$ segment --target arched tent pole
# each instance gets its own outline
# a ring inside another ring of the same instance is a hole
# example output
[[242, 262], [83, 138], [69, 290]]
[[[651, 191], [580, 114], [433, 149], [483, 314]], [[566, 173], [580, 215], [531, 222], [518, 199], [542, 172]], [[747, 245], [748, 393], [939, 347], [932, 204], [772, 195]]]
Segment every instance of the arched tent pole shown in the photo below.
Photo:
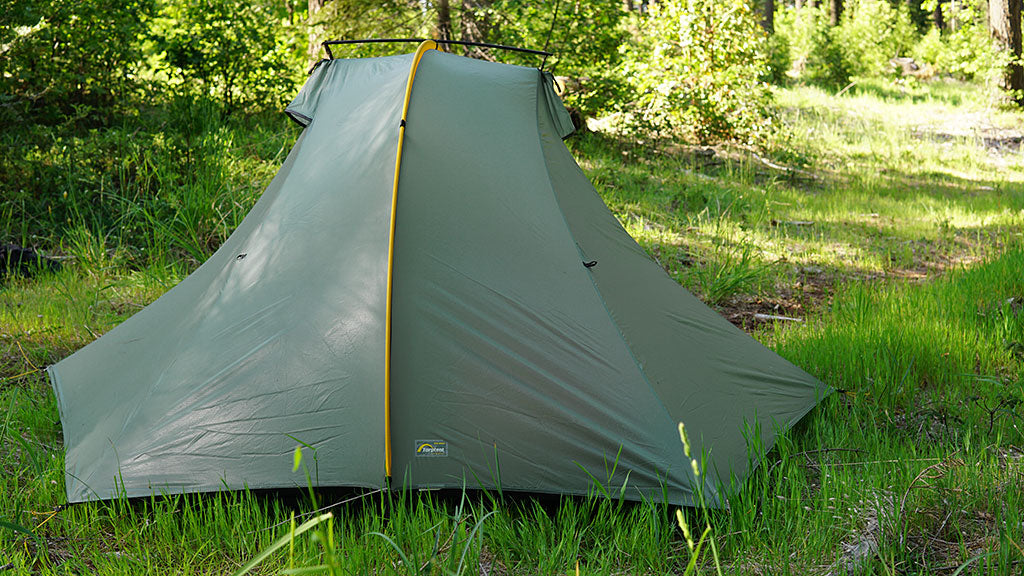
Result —
[[392, 459], [390, 417], [390, 395], [392, 315], [393, 273], [399, 178], [407, 117], [416, 71], [421, 58], [428, 50], [437, 49], [437, 43], [431, 40], [425, 40], [419, 46], [414, 56], [407, 82], [399, 130], [399, 134], [393, 183], [389, 238], [387, 276], [385, 340], [385, 375], [384, 398], [385, 420], [385, 469], [387, 478], [392, 476]]
[[497, 44], [467, 41], [447, 40], [427, 40], [416, 38], [378, 38], [374, 39], [344, 40], [329, 40], [322, 43], [329, 59], [335, 59], [330, 46], [357, 44], [378, 43], [414, 43], [433, 42], [437, 44], [464, 46], [483, 47], [502, 50], [531, 54], [544, 57], [551, 56], [551, 53], [544, 51]]

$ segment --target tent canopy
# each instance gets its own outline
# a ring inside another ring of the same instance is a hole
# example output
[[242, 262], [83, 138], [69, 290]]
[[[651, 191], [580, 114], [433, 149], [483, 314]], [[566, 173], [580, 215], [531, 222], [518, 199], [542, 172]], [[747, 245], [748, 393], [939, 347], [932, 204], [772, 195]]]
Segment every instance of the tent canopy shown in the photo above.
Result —
[[684, 421], [696, 451], [707, 455], [706, 496], [711, 504], [724, 504], [717, 482], [746, 478], [759, 450], [766, 450], [828, 391], [818, 381], [748, 337], [679, 286], [628, 235], [603, 203], [561, 141], [573, 128], [547, 74], [528, 68], [481, 61], [423, 49], [414, 55], [326, 61], [316, 69], [286, 112], [306, 127], [280, 170], [246, 219], [214, 255], [180, 284], [107, 334], [49, 369], [64, 425], [68, 501], [174, 493], [305, 485], [305, 476], [291, 471], [291, 455], [299, 443], [315, 448], [319, 486], [444, 488], [476, 487], [551, 493], [585, 494], [598, 481], [620, 487], [628, 478], [627, 497], [693, 503], [697, 486], [676, 429]]

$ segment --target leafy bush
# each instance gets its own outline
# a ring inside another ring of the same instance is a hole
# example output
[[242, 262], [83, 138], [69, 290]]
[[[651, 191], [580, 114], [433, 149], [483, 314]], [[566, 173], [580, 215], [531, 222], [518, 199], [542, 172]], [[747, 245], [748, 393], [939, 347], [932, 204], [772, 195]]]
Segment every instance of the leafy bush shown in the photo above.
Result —
[[[976, 78], [985, 79], [1001, 74], [1008, 63], [1009, 54], [999, 50], [992, 40], [985, 21], [986, 16], [985, 7], [981, 0], [966, 0], [958, 5], [957, 19], [960, 24], [956, 29], [945, 34], [933, 29], [923, 36], [913, 49], [912, 54], [915, 59], [932, 65], [938, 72], [951, 74], [962, 79], [968, 80]], [[935, 8], [933, 0], [931, 8]]]
[[889, 59], [909, 53], [917, 34], [904, 6], [896, 10], [885, 0], [848, 0], [839, 25], [832, 28], [826, 7], [785, 8], [779, 11], [776, 21], [776, 33], [790, 41], [795, 70], [798, 75], [811, 83], [837, 89], [844, 87], [855, 77], [870, 77], [884, 74], [889, 68]]
[[749, 2], [742, 0], [676, 0], [655, 3], [639, 23], [639, 42], [631, 47], [627, 59], [626, 71], [638, 94], [632, 109], [635, 126], [663, 134], [681, 132], [702, 143], [728, 139], [755, 141], [770, 125], [769, 107], [772, 95], [765, 81], [769, 75], [766, 36], [756, 21]]
[[[586, 116], [593, 116], [613, 110], [622, 102], [628, 100], [628, 88], [621, 74], [622, 55], [619, 48], [629, 40], [623, 26], [625, 12], [621, 0], [581, 0], [571, 3], [548, 0], [525, 2], [518, 0], [496, 0], [475, 16], [489, 22], [487, 41], [495, 43], [537, 49], [545, 48], [554, 54], [545, 61], [545, 69], [555, 74], [567, 76], [573, 80], [574, 88], [564, 95], [565, 105], [579, 110]], [[541, 62], [537, 57], [511, 53], [501, 56], [501, 61], [539, 67]], [[552, 26], [556, 3], [558, 7], [557, 18]]]
[[848, 84], [852, 75], [852, 64], [836, 37], [835, 31], [829, 24], [828, 14], [823, 7], [817, 8], [806, 6], [800, 9], [786, 8], [779, 10], [776, 19], [776, 36], [786, 38], [791, 47], [790, 52], [793, 63], [793, 71], [800, 77], [814, 84], [838, 89]]
[[767, 40], [767, 62], [769, 71], [768, 76], [769, 81], [774, 84], [783, 84], [789, 79], [787, 74], [790, 70], [793, 64], [789, 40], [786, 36], [778, 34], [771, 34]]
[[[28, 0], [4, 4], [3, 18], [0, 22], [0, 121], [8, 121], [29, 115], [35, 119], [52, 122], [77, 107], [104, 108], [119, 100], [136, 87], [137, 64], [141, 59], [142, 38], [154, 6], [153, 0], [99, 0], [84, 2], [69, 0]], [[108, 119], [114, 116], [108, 109], [97, 115]]]
[[181, 0], [164, 5], [154, 26], [154, 36], [157, 49], [162, 57], [160, 66], [178, 92], [210, 96], [224, 103], [229, 110], [241, 107], [281, 106], [296, 89], [305, 67], [302, 53], [290, 39], [284, 16], [276, 13], [277, 8], [265, 3], [234, 0]]
[[836, 31], [836, 39], [844, 51], [846, 59], [850, 63], [852, 75], [865, 77], [881, 75], [888, 71], [890, 58], [908, 55], [916, 37], [916, 31], [904, 4], [895, 10], [887, 0], [847, 0], [847, 5]]

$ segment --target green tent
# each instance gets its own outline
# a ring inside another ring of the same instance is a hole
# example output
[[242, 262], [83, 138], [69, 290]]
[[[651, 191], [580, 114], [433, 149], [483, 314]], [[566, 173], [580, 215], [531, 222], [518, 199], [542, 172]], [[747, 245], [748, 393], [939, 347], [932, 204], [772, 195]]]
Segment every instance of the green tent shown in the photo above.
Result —
[[696, 481], [680, 443], [678, 423], [684, 421], [695, 449], [707, 457], [706, 496], [712, 505], [725, 505], [718, 482], [741, 481], [751, 472], [751, 458], [809, 411], [827, 391], [818, 381], [745, 335], [674, 282], [618, 224], [561, 142], [573, 127], [548, 74], [529, 68], [475, 60], [429, 49], [429, 42], [414, 55], [326, 61], [316, 69], [286, 112], [306, 127], [272, 183], [236, 231], [199, 269], [148, 307], [49, 370], [65, 431], [67, 495], [69, 502], [155, 494], [304, 486], [305, 474], [292, 471], [292, 454], [302, 443], [318, 486], [444, 488], [481, 488], [583, 495], [598, 482], [626, 488], [625, 496], [693, 503]]

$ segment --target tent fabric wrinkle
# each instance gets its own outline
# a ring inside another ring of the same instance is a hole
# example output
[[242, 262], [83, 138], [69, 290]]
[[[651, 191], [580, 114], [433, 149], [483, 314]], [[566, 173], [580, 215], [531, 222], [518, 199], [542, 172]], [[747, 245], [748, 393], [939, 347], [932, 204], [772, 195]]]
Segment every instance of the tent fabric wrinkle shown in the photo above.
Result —
[[542, 91], [542, 100], [545, 104], [547, 115], [560, 139], [564, 139], [575, 132], [575, 127], [571, 117], [568, 111], [562, 104], [560, 99], [555, 92], [555, 80], [553, 75], [549, 72], [542, 72], [542, 80], [539, 87]]
[[[426, 50], [418, 61], [404, 128], [399, 128], [414, 55], [326, 61], [315, 69], [285, 112], [305, 127], [279, 171], [240, 226], [204, 264], [166, 294], [91, 344], [48, 368], [64, 429], [67, 498], [70, 502], [215, 490], [305, 487], [305, 474], [292, 472], [291, 455], [298, 444], [316, 449], [317, 485], [395, 489], [474, 488], [585, 495], [602, 486], [626, 486], [625, 497], [694, 505], [701, 494], [714, 507], [728, 504], [723, 486], [740, 485], [767, 449], [831, 390], [743, 333], [678, 285], [628, 234], [600, 198], [562, 141], [574, 128], [547, 72]], [[677, 424], [684, 421], [696, 451], [707, 458], [707, 473], [696, 479], [678, 438]]]

